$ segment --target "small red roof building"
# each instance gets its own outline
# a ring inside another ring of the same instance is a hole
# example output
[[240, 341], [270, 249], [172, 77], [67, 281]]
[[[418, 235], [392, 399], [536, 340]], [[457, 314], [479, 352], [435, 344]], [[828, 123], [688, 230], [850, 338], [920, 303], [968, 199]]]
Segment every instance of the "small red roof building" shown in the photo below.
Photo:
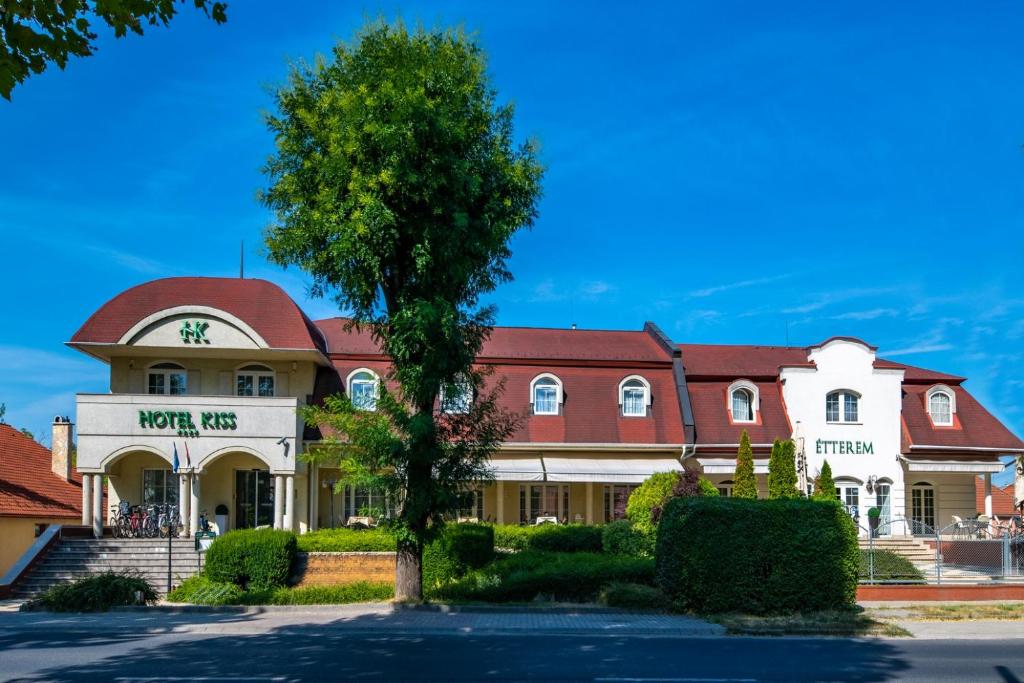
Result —
[[6, 424], [0, 424], [0, 517], [40, 518], [45, 519], [81, 519], [81, 475], [76, 472], [67, 480], [53, 472], [51, 451], [20, 431]]

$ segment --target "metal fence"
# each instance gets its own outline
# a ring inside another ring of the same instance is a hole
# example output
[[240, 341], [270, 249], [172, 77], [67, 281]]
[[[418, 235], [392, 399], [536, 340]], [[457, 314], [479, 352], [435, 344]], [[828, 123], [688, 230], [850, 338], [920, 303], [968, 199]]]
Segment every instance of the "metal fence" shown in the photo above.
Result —
[[897, 517], [868, 527], [860, 526], [860, 582], [868, 584], [891, 584], [1024, 582], [1024, 533], [984, 520], [958, 520], [945, 527], [935, 529], [921, 521]]

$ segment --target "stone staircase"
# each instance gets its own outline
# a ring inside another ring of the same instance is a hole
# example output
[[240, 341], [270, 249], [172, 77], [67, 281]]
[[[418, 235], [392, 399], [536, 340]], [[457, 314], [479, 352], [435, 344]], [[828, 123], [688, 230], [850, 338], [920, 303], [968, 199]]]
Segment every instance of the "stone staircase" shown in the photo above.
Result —
[[[872, 542], [874, 550], [880, 550], [889, 551], [904, 557], [920, 569], [926, 569], [926, 565], [930, 565], [933, 570], [936, 560], [936, 551], [922, 540], [911, 536], [896, 536], [892, 537], [875, 538]], [[860, 537], [859, 542], [860, 548], [865, 550], [869, 549], [869, 539]]]
[[[22, 598], [34, 597], [55, 585], [112, 571], [117, 572], [132, 571], [147, 579], [162, 596], [167, 589], [168, 539], [63, 538], [57, 540], [47, 553], [14, 587], [14, 596]], [[200, 557], [196, 551], [193, 538], [172, 539], [171, 548], [172, 585], [177, 586], [186, 578], [198, 573]]]

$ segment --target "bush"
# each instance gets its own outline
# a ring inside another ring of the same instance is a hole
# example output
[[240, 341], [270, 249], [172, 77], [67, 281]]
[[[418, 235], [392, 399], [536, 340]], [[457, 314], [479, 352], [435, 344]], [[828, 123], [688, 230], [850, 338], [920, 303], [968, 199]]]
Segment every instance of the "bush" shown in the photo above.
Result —
[[237, 604], [243, 593], [242, 589], [233, 583], [214, 581], [204, 575], [200, 574], [188, 578], [170, 592], [167, 597], [168, 601], [204, 605], [226, 605]]
[[635, 556], [649, 556], [649, 545], [644, 538], [632, 525], [628, 520], [618, 520], [603, 527], [602, 538], [602, 548], [605, 553]]
[[652, 610], [664, 610], [668, 601], [661, 590], [649, 585], [618, 582], [614, 582], [609, 584], [601, 591], [598, 602], [606, 606], [627, 609]]
[[445, 526], [436, 538], [424, 546], [423, 555], [423, 586], [425, 591], [430, 591], [465, 575], [469, 570], [482, 567], [494, 558], [494, 531], [492, 527], [480, 524], [451, 524]]
[[586, 602], [595, 600], [603, 588], [614, 582], [621, 582], [652, 585], [654, 573], [653, 561], [644, 558], [588, 553], [556, 553], [537, 551], [524, 551], [495, 562], [484, 568], [470, 573], [462, 579], [440, 589], [437, 593], [438, 597], [455, 600], [494, 602], [526, 602], [538, 599], [574, 602]]
[[538, 526], [494, 525], [494, 547], [519, 551], [526, 550], [540, 550], [556, 552], [602, 552], [602, 527], [598, 526], [577, 524], [565, 525], [544, 524]]
[[[25, 605], [25, 610], [43, 609], [58, 612], [95, 612], [106, 611], [114, 607], [155, 603], [158, 597], [156, 591], [144, 578], [128, 572], [122, 573], [107, 572], [99, 575], [55, 586]], [[141, 593], [141, 601], [137, 595]]]
[[396, 548], [396, 539], [389, 531], [380, 528], [370, 529], [359, 529], [339, 528], [337, 529], [325, 529], [300, 535], [297, 539], [297, 549], [301, 552], [394, 552]]
[[656, 551], [657, 580], [660, 587], [679, 609], [710, 613], [737, 611], [759, 614], [847, 608], [854, 604], [857, 584], [858, 552], [856, 531], [852, 521], [838, 502], [803, 500], [776, 500], [758, 501], [730, 498], [673, 498], [660, 521]]
[[627, 502], [626, 515], [628, 519], [639, 533], [650, 539], [654, 538], [657, 527], [657, 522], [652, 520], [652, 511], [656, 508], [661, 509], [673, 494], [674, 489], [681, 479], [679, 472], [663, 472], [653, 474], [631, 493]]
[[394, 586], [388, 583], [368, 582], [353, 582], [355, 583], [329, 586], [313, 586], [292, 588], [284, 587], [268, 590], [246, 592], [241, 595], [237, 604], [254, 605], [297, 605], [342, 604], [365, 602], [376, 602], [390, 600], [394, 595]]
[[232, 531], [216, 538], [206, 554], [205, 574], [213, 581], [234, 583], [244, 589], [263, 590], [285, 585], [288, 580], [297, 545], [295, 534], [289, 531], [268, 529], [248, 529]]
[[864, 582], [874, 581], [915, 583], [924, 582], [924, 575], [910, 560], [894, 552], [886, 550], [873, 550], [873, 567], [869, 551], [861, 548], [859, 566], [859, 581]]

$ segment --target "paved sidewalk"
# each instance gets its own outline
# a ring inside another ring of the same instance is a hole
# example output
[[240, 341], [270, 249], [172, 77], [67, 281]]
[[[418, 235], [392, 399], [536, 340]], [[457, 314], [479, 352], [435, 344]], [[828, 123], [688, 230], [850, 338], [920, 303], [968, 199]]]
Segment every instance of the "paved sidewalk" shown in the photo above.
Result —
[[458, 611], [454, 612], [396, 609], [388, 603], [332, 606], [191, 611], [158, 608], [97, 614], [0, 613], [0, 632], [6, 629], [48, 629], [105, 632], [116, 630], [151, 633], [253, 634], [258, 633], [321, 630], [394, 635], [484, 635], [507, 634], [511, 635], [664, 636], [678, 637], [719, 636], [725, 633], [721, 626], [685, 616], [630, 614], [581, 611], [548, 612]]

